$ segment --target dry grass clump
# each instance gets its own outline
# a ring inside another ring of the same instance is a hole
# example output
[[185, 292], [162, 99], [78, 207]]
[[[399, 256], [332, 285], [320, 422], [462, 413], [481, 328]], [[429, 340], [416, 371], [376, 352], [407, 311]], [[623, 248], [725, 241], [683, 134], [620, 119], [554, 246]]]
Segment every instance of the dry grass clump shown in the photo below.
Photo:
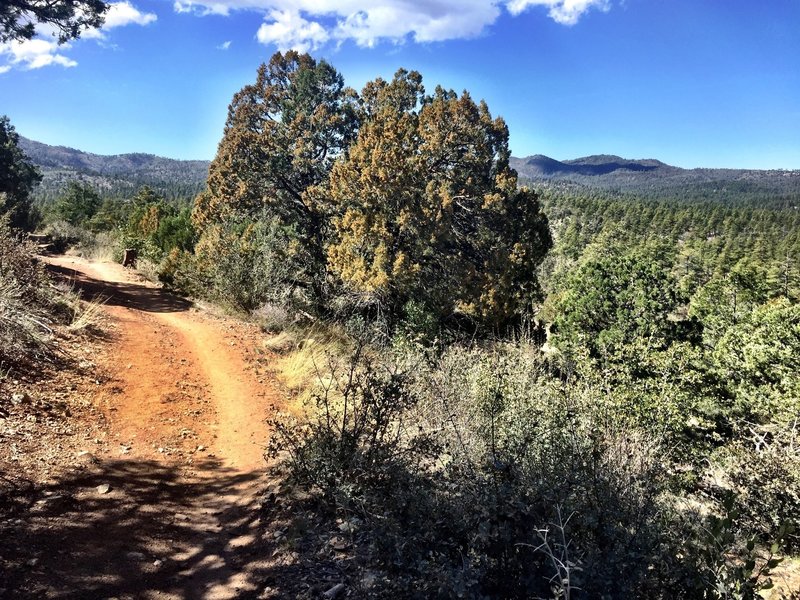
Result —
[[21, 236], [10, 228], [7, 218], [0, 218], [0, 363], [15, 364], [27, 359], [41, 359], [49, 353], [49, 343], [52, 337], [52, 320], [46, 309], [49, 303], [49, 289], [47, 279], [42, 266], [34, 257], [35, 247]]
[[86, 302], [70, 285], [53, 283], [47, 274], [42, 263], [35, 256], [36, 246], [28, 241], [24, 235], [10, 228], [7, 219], [0, 217], [0, 363], [7, 367], [34, 363], [38, 361], [51, 359], [55, 353], [54, 338], [56, 325], [66, 326], [71, 333], [96, 331], [100, 328], [104, 315], [102, 308], [105, 300], [100, 297]]
[[267, 339], [264, 344], [267, 349], [282, 353], [276, 362], [278, 376], [285, 387], [295, 392], [312, 388], [322, 373], [328, 370], [330, 361], [339, 356], [346, 354], [349, 344], [347, 336], [341, 328], [331, 324], [320, 324], [303, 330], [297, 329], [287, 329], [278, 334]]

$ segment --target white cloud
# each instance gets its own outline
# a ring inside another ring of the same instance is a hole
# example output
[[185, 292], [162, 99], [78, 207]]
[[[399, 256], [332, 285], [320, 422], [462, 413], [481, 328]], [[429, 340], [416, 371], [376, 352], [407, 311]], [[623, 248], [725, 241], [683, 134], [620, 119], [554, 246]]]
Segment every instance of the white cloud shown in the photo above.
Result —
[[156, 21], [158, 17], [153, 13], [144, 13], [140, 11], [127, 1], [111, 3], [105, 18], [103, 29], [106, 30], [118, 27], [133, 24], [144, 26]]
[[313, 50], [330, 41], [339, 43], [350, 40], [361, 46], [370, 47], [382, 41], [400, 43], [410, 38], [418, 42], [430, 42], [475, 37], [496, 21], [504, 8], [514, 17], [532, 7], [547, 7], [550, 18], [564, 25], [573, 25], [590, 9], [608, 10], [610, 0], [417, 0], [412, 2], [408, 0], [175, 0], [174, 9], [182, 13], [227, 15], [236, 10], [260, 11], [265, 14], [265, 22], [258, 30], [257, 37], [262, 43], [276, 46], [281, 49]]
[[31, 70], [53, 65], [59, 65], [65, 67], [72, 67], [77, 66], [77, 62], [58, 52], [70, 48], [69, 44], [58, 45], [56, 41], [39, 38], [29, 40], [0, 44], [0, 55], [5, 56], [9, 63], [0, 67], [5, 72], [14, 67]]
[[[231, 4], [239, 4], [235, 2], [210, 2], [212, 1], [195, 2], [192, 0], [181, 1], [182, 0], [175, 0], [173, 7], [176, 13], [193, 13], [202, 16], [213, 15], [228, 16], [231, 9], [241, 8], [239, 6], [231, 6]], [[255, 7], [265, 9], [269, 8], [268, 3], [255, 2], [260, 5]], [[244, 6], [242, 8], [254, 8]]]
[[128, 1], [111, 3], [105, 17], [104, 25], [99, 29], [88, 29], [82, 33], [82, 37], [90, 39], [105, 39], [108, 31], [114, 28], [125, 26], [133, 24], [144, 26], [156, 21], [158, 17], [153, 13], [145, 13], [140, 11]]
[[232, 42], [230, 41], [226, 41], [221, 44], [217, 46], [217, 49], [222, 50], [228, 50], [230, 47]]
[[[75, 67], [79, 63], [63, 54], [72, 48], [70, 44], [58, 45], [55, 37], [57, 33], [55, 27], [44, 24], [37, 27], [37, 36], [30, 40], [0, 44], [0, 58], [7, 61], [5, 65], [0, 65], [0, 75], [14, 68], [30, 70], [58, 64], [63, 67]], [[102, 28], [82, 31], [81, 38], [103, 41], [107, 39], [107, 33], [112, 29], [133, 24], [145, 26], [157, 20], [156, 14], [140, 12], [129, 0], [111, 3]]]
[[411, 35], [416, 42], [429, 42], [474, 37], [480, 34], [486, 26], [494, 22], [500, 13], [500, 9], [492, 2], [484, 2], [472, 0], [463, 2], [452, 2], [446, 0], [442, 2], [431, 2], [427, 5], [414, 6], [403, 2], [376, 4], [340, 18], [334, 30], [334, 37], [341, 41], [351, 39], [359, 45], [370, 47], [383, 40], [401, 42]]
[[269, 20], [261, 25], [258, 30], [256, 36], [259, 42], [266, 45], [273, 44], [281, 51], [292, 49], [302, 52], [316, 50], [330, 39], [330, 35], [320, 23], [304, 19], [298, 12], [289, 10], [278, 11], [274, 10], [269, 15]]
[[532, 6], [544, 6], [549, 7], [549, 16], [558, 23], [565, 25], [573, 25], [577, 23], [581, 16], [592, 8], [596, 8], [604, 12], [608, 11], [610, 7], [610, 0], [510, 0], [507, 5], [509, 12], [514, 15], [518, 15], [527, 9]]

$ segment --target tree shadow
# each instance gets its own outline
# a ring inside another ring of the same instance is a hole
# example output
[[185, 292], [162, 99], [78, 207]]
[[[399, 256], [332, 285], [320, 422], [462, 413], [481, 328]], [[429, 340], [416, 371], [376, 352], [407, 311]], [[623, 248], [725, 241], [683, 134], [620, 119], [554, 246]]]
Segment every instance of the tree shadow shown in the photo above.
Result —
[[192, 308], [192, 303], [188, 300], [166, 290], [132, 283], [110, 282], [94, 279], [79, 271], [58, 265], [47, 264], [46, 268], [53, 277], [70, 285], [73, 285], [84, 300], [101, 300], [112, 306], [122, 306], [145, 312], [158, 313], [182, 312]]
[[278, 543], [263, 531], [256, 492], [261, 472], [241, 473], [210, 459], [192, 467], [197, 474], [186, 476], [186, 465], [169, 465], [147, 460], [113, 460], [92, 471], [74, 474], [44, 488], [20, 490], [6, 501], [0, 514], [0, 598], [196, 598], [227, 597], [248, 598], [281, 597], [281, 582], [291, 581], [293, 564], [277, 566], [269, 560]]

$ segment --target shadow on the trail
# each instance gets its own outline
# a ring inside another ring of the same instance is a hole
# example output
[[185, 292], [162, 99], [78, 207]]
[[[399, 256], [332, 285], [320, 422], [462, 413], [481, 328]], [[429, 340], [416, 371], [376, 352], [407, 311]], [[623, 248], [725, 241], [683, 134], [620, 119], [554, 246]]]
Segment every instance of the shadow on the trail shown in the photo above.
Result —
[[[181, 468], [152, 461], [121, 460], [107, 463], [90, 474], [83, 473], [32, 493], [29, 489], [7, 503], [0, 517], [0, 597], [19, 598], [215, 598], [222, 592], [218, 586], [226, 586], [224, 597], [250, 598], [263, 597], [267, 586], [281, 598], [280, 582], [291, 576], [292, 565], [264, 567], [276, 546], [270, 535], [265, 538], [258, 521], [260, 513], [255, 493], [235, 493], [243, 487], [255, 489], [260, 473], [238, 473], [210, 460], [197, 469], [199, 476], [182, 477]], [[97, 486], [110, 485], [109, 491]]]
[[54, 277], [74, 286], [84, 299], [89, 300], [101, 299], [110, 305], [123, 306], [146, 312], [157, 313], [180, 312], [188, 310], [193, 305], [190, 301], [166, 290], [132, 283], [108, 282], [92, 278], [79, 271], [58, 265], [46, 264], [46, 268]]

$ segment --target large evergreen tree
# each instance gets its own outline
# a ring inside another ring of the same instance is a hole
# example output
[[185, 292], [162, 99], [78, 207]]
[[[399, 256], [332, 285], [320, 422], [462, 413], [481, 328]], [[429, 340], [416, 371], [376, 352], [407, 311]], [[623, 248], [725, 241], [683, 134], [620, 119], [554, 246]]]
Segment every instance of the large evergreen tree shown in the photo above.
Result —
[[[324, 279], [324, 262], [323, 239], [326, 222], [324, 208], [308, 189], [326, 180], [334, 160], [345, 152], [355, 134], [357, 123], [355, 93], [344, 86], [343, 77], [327, 62], [314, 60], [311, 56], [290, 51], [285, 54], [277, 53], [259, 68], [256, 82], [245, 87], [234, 96], [218, 152], [210, 167], [207, 188], [196, 200], [193, 216], [194, 223], [203, 236], [199, 247], [202, 253], [213, 257], [243, 242], [235, 232], [253, 231], [249, 224], [269, 222], [271, 227], [284, 227], [293, 240], [294, 249], [283, 249], [308, 258], [306, 268], [287, 284], [306, 286], [318, 298]], [[273, 250], [265, 250], [265, 256], [274, 255]]]
[[535, 194], [517, 187], [517, 174], [509, 167], [508, 130], [502, 119], [493, 119], [485, 103], [476, 104], [468, 95], [437, 88], [434, 94], [426, 97], [419, 73], [400, 70], [391, 82], [380, 80], [368, 84], [361, 95], [365, 121], [348, 155], [333, 166], [328, 191], [334, 214], [334, 238], [328, 249], [329, 266], [349, 289], [379, 302], [395, 313], [408, 301], [420, 302], [442, 319], [461, 313], [488, 325], [504, 325], [530, 308], [538, 293], [536, 269], [551, 244], [548, 226]]
[[7, 116], [0, 116], [0, 212], [9, 212], [12, 225], [19, 227], [29, 226], [30, 206], [30, 194], [33, 189], [41, 180], [42, 176], [19, 146], [19, 137]]
[[333, 160], [348, 147], [355, 129], [354, 93], [345, 88], [341, 75], [327, 62], [318, 62], [308, 55], [290, 51], [285, 54], [277, 53], [259, 68], [255, 84], [246, 86], [234, 96], [217, 154], [210, 167], [207, 192], [201, 195], [196, 203], [195, 220], [201, 227], [238, 215], [254, 215], [266, 210], [284, 221], [300, 225], [309, 235], [316, 234], [320, 219], [318, 208], [303, 195], [306, 189], [326, 179]]

